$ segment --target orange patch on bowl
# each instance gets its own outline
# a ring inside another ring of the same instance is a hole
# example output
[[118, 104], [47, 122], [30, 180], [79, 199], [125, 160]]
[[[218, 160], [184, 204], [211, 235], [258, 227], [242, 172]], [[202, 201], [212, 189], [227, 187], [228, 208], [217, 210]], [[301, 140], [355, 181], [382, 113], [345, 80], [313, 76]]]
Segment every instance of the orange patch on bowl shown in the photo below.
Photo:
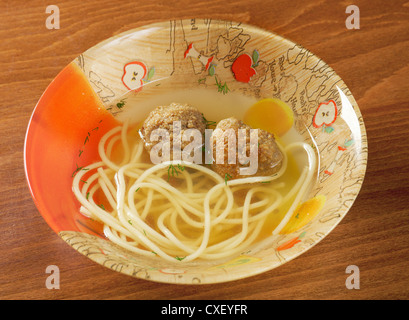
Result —
[[75, 63], [71, 63], [60, 72], [41, 97], [34, 111], [26, 134], [25, 155], [26, 172], [30, 189], [36, 205], [44, 218], [54, 231], [71, 230], [95, 233], [92, 226], [85, 225], [78, 211], [79, 205], [72, 191], [72, 180], [76, 170], [88, 164], [100, 160], [97, 148], [101, 136], [119, 123], [114, 118], [104, 107], [82, 72]]

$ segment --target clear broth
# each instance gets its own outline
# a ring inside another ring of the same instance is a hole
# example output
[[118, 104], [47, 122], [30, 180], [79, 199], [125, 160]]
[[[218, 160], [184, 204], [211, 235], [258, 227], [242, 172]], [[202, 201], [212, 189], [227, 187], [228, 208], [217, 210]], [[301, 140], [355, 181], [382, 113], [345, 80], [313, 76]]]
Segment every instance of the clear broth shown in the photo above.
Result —
[[[168, 105], [173, 102], [184, 104], [186, 103], [197, 108], [209, 120], [218, 122], [223, 119], [234, 116], [239, 119], [243, 119], [245, 111], [258, 100], [254, 98], [235, 93], [228, 93], [227, 95], [209, 90], [203, 89], [197, 89], [195, 90], [178, 91], [146, 98], [143, 102], [139, 100], [133, 101], [132, 95], [127, 98], [126, 108], [118, 115], [118, 119], [124, 121], [126, 118], [131, 124], [128, 139], [140, 139], [138, 131], [149, 112], [158, 106], [163, 105]], [[284, 197], [294, 185], [300, 176], [301, 169], [307, 165], [307, 157], [303, 155], [299, 155], [290, 153], [288, 155], [288, 166], [285, 175], [269, 184], [264, 184], [264, 186], [273, 188], [276, 184], [284, 182], [284, 187], [278, 189]], [[262, 240], [271, 235], [271, 233], [280, 222], [289, 209], [294, 199], [292, 198], [282, 204], [272, 212], [268, 216], [260, 234], [256, 241]], [[241, 226], [232, 227], [227, 229], [223, 227], [216, 226], [212, 228], [210, 244], [229, 237], [235, 233], [240, 232]], [[293, 142], [304, 142], [300, 134], [298, 134], [293, 126], [284, 136], [280, 137], [279, 142], [284, 146]], [[244, 202], [245, 193], [252, 187], [250, 185], [247, 191], [237, 192], [235, 195], [236, 202], [239, 204]], [[145, 163], [150, 163], [148, 151], [144, 150], [143, 158]], [[150, 217], [151, 226], [155, 228], [154, 223], [155, 217]], [[175, 179], [170, 179], [169, 183], [177, 183]], [[198, 231], [188, 229], [193, 233]], [[211, 185], [207, 186], [210, 190]], [[184, 223], [180, 218], [181, 224]], [[159, 202], [154, 205], [160, 205]]]

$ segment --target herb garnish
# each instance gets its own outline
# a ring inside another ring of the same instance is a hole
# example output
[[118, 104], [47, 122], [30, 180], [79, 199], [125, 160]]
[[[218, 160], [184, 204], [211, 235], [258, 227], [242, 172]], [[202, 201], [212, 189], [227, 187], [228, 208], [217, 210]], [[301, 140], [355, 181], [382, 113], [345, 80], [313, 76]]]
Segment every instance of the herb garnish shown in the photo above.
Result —
[[184, 257], [175, 256], [175, 258], [176, 260], [181, 261], [186, 258], [186, 256]]
[[[92, 131], [88, 131], [83, 144], [84, 146], [90, 141], [91, 133], [94, 131], [98, 131], [99, 127], [97, 126], [94, 128], [90, 130]], [[72, 177], [74, 177], [77, 172], [81, 170], [88, 170], [90, 169], [85, 169], [82, 167], [78, 167], [77, 163], [76, 165], [76, 168], [74, 172], [72, 173]], [[78, 157], [82, 157], [81, 156], [84, 151], [83, 149], [79, 149], [78, 156]], [[103, 121], [101, 120], [97, 123], [101, 123]]]
[[76, 173], [80, 171], [80, 170], [84, 170], [85, 171], [90, 169], [88, 168], [84, 168], [83, 166], [79, 167], [78, 164], [76, 164], [76, 168], [72, 174], [72, 177], [74, 177]]
[[168, 171], [168, 181], [169, 181], [171, 174], [173, 177], [176, 173], [177, 176], [180, 172], [177, 170], [184, 171], [185, 169], [185, 167], [179, 164], [178, 163], [176, 167], [172, 164], [170, 164], [167, 171]]
[[210, 126], [214, 126], [218, 123], [215, 121], [210, 121], [206, 119], [203, 113], [202, 112], [202, 116], [204, 121], [206, 125], [206, 129], [207, 128]]
[[121, 101], [116, 104], [116, 105], [118, 109], [121, 109], [125, 104], [125, 102], [126, 98], [124, 98], [120, 100]]
[[233, 177], [229, 174], [227, 172], [225, 175], [224, 181], [225, 179], [225, 183], [227, 186], [227, 181]]

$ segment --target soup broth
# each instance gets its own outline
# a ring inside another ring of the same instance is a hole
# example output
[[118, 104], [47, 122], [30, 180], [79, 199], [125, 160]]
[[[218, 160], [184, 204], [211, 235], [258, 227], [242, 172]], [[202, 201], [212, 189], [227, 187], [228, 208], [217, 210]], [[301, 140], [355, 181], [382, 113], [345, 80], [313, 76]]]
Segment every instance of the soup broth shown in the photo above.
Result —
[[[268, 238], [291, 212], [301, 199], [298, 190], [308, 177], [305, 168], [309, 166], [311, 172], [311, 151], [308, 157], [294, 147], [287, 151], [286, 146], [297, 144], [306, 145], [293, 127], [284, 136], [275, 138], [285, 151], [286, 165], [279, 177], [270, 179], [266, 177], [246, 183], [235, 184], [235, 180], [227, 180], [213, 172], [208, 164], [190, 165], [183, 163], [169, 163], [153, 166], [149, 154], [143, 147], [143, 141], [139, 135], [139, 131], [147, 114], [159, 105], [168, 105], [172, 102], [188, 103], [197, 108], [209, 120], [216, 123], [227, 117], [242, 119], [246, 110], [254, 103], [256, 99], [233, 93], [225, 96], [208, 90], [190, 90], [177, 92], [156, 96], [141, 103], [129, 98], [126, 109], [117, 116], [125, 121], [124, 127], [117, 129], [101, 148], [109, 160], [112, 164], [112, 168], [102, 169], [107, 164], [100, 163], [77, 179], [78, 186], [74, 191], [82, 204], [82, 213], [104, 223], [104, 232], [109, 239], [135, 252], [147, 255], [157, 255], [175, 261], [190, 261], [197, 258], [216, 259], [236, 254], [261, 240]], [[90, 178], [96, 168], [100, 176], [86, 184], [79, 182]]]

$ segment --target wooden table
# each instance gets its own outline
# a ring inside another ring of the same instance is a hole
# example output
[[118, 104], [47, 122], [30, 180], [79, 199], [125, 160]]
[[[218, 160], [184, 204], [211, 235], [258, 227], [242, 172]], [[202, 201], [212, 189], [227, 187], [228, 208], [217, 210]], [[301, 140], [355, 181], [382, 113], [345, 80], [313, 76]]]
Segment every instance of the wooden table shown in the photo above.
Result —
[[[409, 299], [409, 293], [409, 90], [409, 1], [393, 0], [386, 5], [372, 1], [267, 1], [263, 0], [237, 1], [149, 1], [73, 1], [55, 1], [60, 10], [60, 29], [50, 30], [46, 28], [46, 1], [0, 3], [0, 98], [2, 114], [0, 120], [0, 299], [290, 299]], [[24, 172], [23, 153], [25, 133], [32, 111], [43, 91], [60, 70], [86, 49], [115, 34], [153, 22], [194, 17], [210, 17], [245, 22], [277, 33], [302, 45], [316, 54], [335, 69], [351, 90], [362, 112], [368, 135], [369, 161], [362, 189], [351, 210], [336, 228], [322, 241], [304, 254], [281, 267], [257, 276], [225, 284], [194, 286], [161, 284], [133, 278], [114, 272], [91, 261], [71, 248], [55, 234], [42, 218], [31, 199]], [[46, 268], [50, 265], [57, 265], [60, 270], [60, 289], [48, 290], [45, 283], [47, 276]], [[345, 269], [350, 265], [357, 265], [360, 271], [360, 289], [347, 289], [345, 283], [348, 276]], [[346, 7], [350, 4], [357, 4], [360, 10], [360, 29], [348, 29]]]

